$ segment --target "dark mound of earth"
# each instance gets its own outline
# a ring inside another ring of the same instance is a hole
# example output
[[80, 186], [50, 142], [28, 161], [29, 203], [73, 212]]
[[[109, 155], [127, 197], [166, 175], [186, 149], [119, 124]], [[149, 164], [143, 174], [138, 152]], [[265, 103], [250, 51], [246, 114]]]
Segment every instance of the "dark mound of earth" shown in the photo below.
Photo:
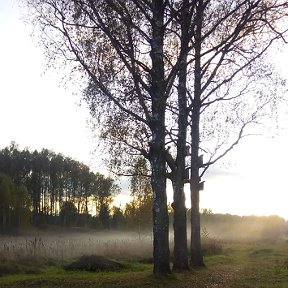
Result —
[[120, 263], [106, 258], [102, 256], [92, 255], [88, 255], [90, 256], [83, 256], [74, 262], [64, 267], [65, 270], [82, 270], [94, 272], [99, 271], [118, 271], [125, 268], [125, 266], [124, 265]]

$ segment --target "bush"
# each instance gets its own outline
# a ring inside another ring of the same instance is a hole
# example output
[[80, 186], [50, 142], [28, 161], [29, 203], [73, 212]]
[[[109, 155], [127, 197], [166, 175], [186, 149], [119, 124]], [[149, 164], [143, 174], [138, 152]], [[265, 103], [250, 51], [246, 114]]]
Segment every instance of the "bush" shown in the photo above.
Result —
[[217, 255], [222, 253], [223, 251], [223, 246], [220, 240], [210, 236], [209, 233], [205, 227], [202, 230], [201, 236], [202, 238], [202, 249], [203, 255]]

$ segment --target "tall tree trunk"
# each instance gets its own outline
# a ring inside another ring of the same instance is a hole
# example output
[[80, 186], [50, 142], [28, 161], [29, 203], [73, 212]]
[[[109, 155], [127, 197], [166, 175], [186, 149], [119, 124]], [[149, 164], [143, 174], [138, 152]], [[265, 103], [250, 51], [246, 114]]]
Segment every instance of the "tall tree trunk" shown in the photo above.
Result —
[[178, 121], [178, 131], [177, 148], [176, 171], [174, 171], [172, 178], [173, 190], [174, 194], [173, 197], [174, 221], [173, 225], [174, 229], [174, 253], [173, 270], [189, 270], [188, 261], [187, 232], [187, 221], [184, 189], [185, 167], [185, 158], [187, 126], [187, 112], [186, 87], [187, 57], [186, 51], [181, 62], [181, 66], [179, 74], [178, 95], [179, 114]]
[[159, 109], [161, 106], [161, 97], [159, 101], [154, 101], [154, 115], [152, 127], [152, 140], [150, 144], [149, 161], [150, 159], [152, 173], [151, 176], [151, 184], [153, 192], [153, 243], [154, 271], [155, 275], [171, 274], [170, 265], [169, 236], [169, 221], [167, 205], [166, 184], [166, 167], [165, 144], [165, 126], [164, 124], [165, 110]]
[[201, 243], [200, 224], [199, 200], [200, 182], [201, 180], [199, 176], [199, 151], [200, 135], [199, 128], [201, 108], [201, 31], [202, 27], [203, 5], [203, 0], [199, 0], [196, 13], [196, 22], [195, 45], [195, 56], [194, 85], [194, 94], [192, 115], [191, 136], [192, 145], [191, 146], [191, 181], [190, 185], [191, 199], [191, 266], [204, 266], [203, 256], [202, 251]]
[[153, 192], [153, 237], [154, 275], [160, 275], [171, 273], [170, 267], [169, 236], [169, 222], [167, 205], [166, 184], [166, 166], [165, 143], [165, 114], [166, 104], [165, 85], [164, 62], [163, 52], [164, 38], [164, 15], [165, 5], [163, 0], [156, 0], [151, 2], [153, 6], [152, 35], [151, 45], [152, 75], [151, 87], [152, 109], [152, 116], [149, 124], [152, 134], [152, 139], [150, 145], [149, 157], [152, 172], [151, 177], [151, 181]]
[[173, 271], [189, 270], [188, 259], [187, 234], [187, 225], [186, 210], [184, 190], [184, 186], [183, 182], [181, 178], [176, 176], [175, 183], [173, 180], [174, 201], [172, 206], [174, 210], [174, 220], [173, 224], [174, 232], [174, 243], [173, 266]]
[[172, 178], [174, 194], [174, 201], [173, 205], [174, 213], [174, 255], [173, 270], [189, 270], [188, 259], [187, 234], [187, 220], [184, 189], [186, 147], [188, 115], [187, 106], [187, 62], [189, 47], [189, 31], [193, 10], [193, 4], [188, 0], [183, 0], [182, 5], [180, 21], [181, 27], [181, 47], [179, 68], [178, 77], [178, 107], [179, 111], [178, 120], [177, 158], [176, 159], [176, 171], [174, 171], [174, 177]]
[[205, 266], [203, 258], [203, 256], [201, 244], [200, 221], [199, 202], [199, 181], [193, 181], [193, 179], [192, 178], [191, 189], [191, 204], [192, 202], [191, 209], [191, 258], [190, 262], [192, 266], [197, 267]]
[[198, 153], [199, 149], [199, 132], [200, 110], [199, 100], [198, 97], [194, 99], [194, 105], [192, 115], [191, 137], [192, 141], [191, 162], [191, 181], [190, 185], [191, 199], [191, 266], [204, 266], [201, 243], [200, 222], [200, 213], [199, 209], [200, 195], [200, 182], [201, 180], [199, 176], [199, 157]]
[[150, 159], [152, 171], [151, 181], [152, 185], [153, 193], [153, 246], [154, 268], [154, 274], [158, 275], [171, 273], [170, 267], [169, 236], [169, 222], [167, 205], [166, 186], [166, 165], [164, 149], [159, 150], [152, 144], [150, 155]]

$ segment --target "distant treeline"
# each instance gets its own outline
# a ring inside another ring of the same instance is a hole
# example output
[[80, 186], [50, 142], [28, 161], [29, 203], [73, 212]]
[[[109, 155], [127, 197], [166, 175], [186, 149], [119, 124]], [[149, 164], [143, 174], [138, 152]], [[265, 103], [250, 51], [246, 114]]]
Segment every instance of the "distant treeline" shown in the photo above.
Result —
[[[132, 188], [133, 200], [122, 208], [113, 206], [113, 197], [121, 191], [113, 179], [91, 171], [88, 166], [63, 155], [44, 149], [40, 151], [20, 150], [17, 144], [12, 144], [0, 151], [0, 232], [27, 228], [34, 226], [42, 228], [55, 226], [84, 227], [96, 229], [133, 229], [137, 232], [151, 229], [152, 221], [152, 193], [149, 179], [144, 180], [140, 177], [132, 178]], [[140, 161], [140, 166], [144, 164]]]
[[76, 222], [76, 215], [81, 215], [77, 221], [87, 222], [93, 209], [99, 213], [105, 215], [112, 200], [112, 196], [119, 191], [119, 187], [115, 184], [114, 180], [99, 173], [95, 173], [90, 170], [88, 166], [72, 159], [45, 149], [39, 152], [35, 150], [32, 153], [29, 149], [20, 150], [14, 142], [10, 146], [0, 150], [0, 226], [2, 230], [11, 227], [18, 227], [27, 224], [37, 225], [63, 223], [68, 225], [68, 222]]

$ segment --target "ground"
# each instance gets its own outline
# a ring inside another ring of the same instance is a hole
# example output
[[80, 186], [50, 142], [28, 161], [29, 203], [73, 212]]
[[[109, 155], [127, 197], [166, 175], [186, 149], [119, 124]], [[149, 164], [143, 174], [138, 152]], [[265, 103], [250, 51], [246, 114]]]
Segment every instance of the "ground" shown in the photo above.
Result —
[[182, 273], [174, 273], [168, 277], [154, 278], [152, 271], [152, 264], [148, 264], [132, 261], [122, 261], [125, 267], [122, 271], [106, 272], [65, 271], [61, 265], [57, 264], [46, 266], [38, 270], [18, 274], [2, 275], [0, 278], [0, 288], [7, 288], [37, 287], [45, 288], [56, 287], [83, 288], [94, 288], [99, 287], [104, 288], [123, 287], [176, 287], [218, 288], [288, 288], [288, 241], [283, 240], [272, 243], [238, 243], [234, 242], [227, 243], [223, 243], [223, 251], [218, 255], [205, 256], [206, 268], [195, 269]]

